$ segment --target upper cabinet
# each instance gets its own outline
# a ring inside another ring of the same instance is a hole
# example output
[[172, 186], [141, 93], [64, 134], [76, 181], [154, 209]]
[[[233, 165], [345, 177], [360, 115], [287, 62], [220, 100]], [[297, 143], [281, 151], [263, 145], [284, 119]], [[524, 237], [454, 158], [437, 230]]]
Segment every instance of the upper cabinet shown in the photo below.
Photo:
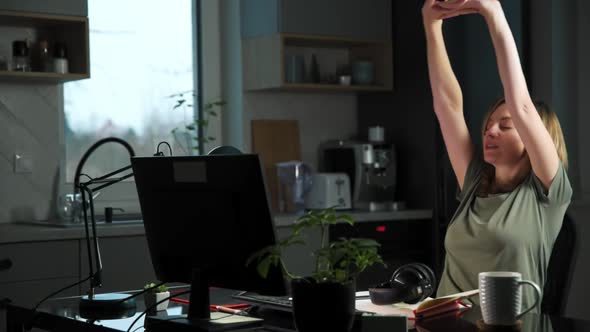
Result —
[[[50, 1], [16, 0], [4, 0], [0, 5], [0, 80], [5, 81], [57, 83], [90, 78], [87, 7], [85, 1], [61, 0]], [[54, 15], [53, 12], [62, 12]]]
[[392, 11], [391, 0], [373, 0], [369, 1], [357, 0], [241, 0], [241, 29], [243, 38], [249, 38], [266, 36], [278, 33], [330, 36], [353, 39], [378, 40], [391, 41], [391, 19]]
[[87, 1], [77, 0], [53, 0], [49, 1], [31, 0], [2, 0], [0, 3], [0, 10], [28, 12], [51, 14], [79, 16], [87, 17], [88, 13]]
[[392, 29], [391, 17], [392, 13], [391, 0], [241, 0], [241, 18], [242, 50], [244, 73], [244, 89], [249, 90], [299, 90], [364, 91], [391, 91], [393, 86]]

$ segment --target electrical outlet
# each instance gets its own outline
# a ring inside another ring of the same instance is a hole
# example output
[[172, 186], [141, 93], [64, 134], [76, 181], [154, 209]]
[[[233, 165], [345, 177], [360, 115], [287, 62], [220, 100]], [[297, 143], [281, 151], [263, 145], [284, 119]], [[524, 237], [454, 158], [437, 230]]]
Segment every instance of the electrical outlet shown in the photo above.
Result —
[[18, 174], [21, 174], [32, 173], [33, 169], [33, 163], [31, 155], [19, 153], [15, 153], [14, 156], [14, 172]]

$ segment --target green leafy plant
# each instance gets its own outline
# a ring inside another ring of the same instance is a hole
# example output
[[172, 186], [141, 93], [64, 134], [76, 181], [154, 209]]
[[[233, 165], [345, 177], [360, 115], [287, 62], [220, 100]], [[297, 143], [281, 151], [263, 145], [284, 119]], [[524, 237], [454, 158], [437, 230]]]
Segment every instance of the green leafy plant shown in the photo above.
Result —
[[149, 292], [154, 293], [159, 293], [166, 292], [168, 291], [168, 287], [164, 284], [160, 285], [156, 287], [157, 284], [152, 282], [153, 283], [149, 283], [144, 286], [144, 289], [150, 289]]
[[[189, 134], [193, 143], [191, 145], [193, 150], [198, 150], [205, 144], [216, 140], [215, 136], [208, 135], [208, 128], [211, 118], [219, 116], [219, 109], [227, 103], [221, 99], [217, 99], [203, 104], [201, 108], [202, 114], [202, 118], [193, 118], [193, 120], [184, 124], [183, 127], [176, 127], [171, 132], [176, 140], [176, 133], [182, 129], [186, 130]], [[193, 89], [186, 91], [170, 95], [169, 98], [173, 99], [175, 103], [172, 110], [182, 109], [184, 111], [191, 111], [192, 115], [194, 112], [194, 107], [193, 102], [196, 95]], [[198, 129], [202, 130], [202, 135], [199, 137]]]
[[354, 221], [350, 215], [337, 215], [333, 207], [323, 210], [311, 211], [297, 219], [294, 225], [292, 234], [275, 245], [264, 248], [250, 257], [247, 264], [257, 263], [257, 271], [261, 276], [266, 278], [272, 266], [280, 266], [282, 273], [290, 279], [301, 278], [290, 272], [281, 257], [281, 250], [294, 245], [305, 245], [305, 240], [302, 233], [305, 229], [320, 228], [321, 243], [320, 248], [313, 252], [315, 267], [311, 277], [318, 283], [346, 283], [353, 280], [367, 268], [375, 264], [381, 264], [385, 265], [378, 251], [380, 244], [373, 239], [359, 238], [342, 238], [332, 242], [327, 240], [329, 226], [341, 222], [353, 225]]

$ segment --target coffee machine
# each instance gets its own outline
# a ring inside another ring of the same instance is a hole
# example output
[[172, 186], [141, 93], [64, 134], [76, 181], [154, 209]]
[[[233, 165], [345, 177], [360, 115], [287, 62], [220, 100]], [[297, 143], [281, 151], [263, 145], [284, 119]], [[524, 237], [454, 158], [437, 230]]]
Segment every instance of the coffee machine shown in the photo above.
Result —
[[396, 157], [394, 145], [385, 143], [383, 127], [371, 127], [369, 131], [369, 142], [336, 140], [326, 142], [320, 145], [319, 152], [319, 168], [321, 172], [342, 172], [348, 174], [350, 179], [353, 209], [372, 211], [389, 211], [398, 209], [398, 204], [395, 200], [396, 178]]

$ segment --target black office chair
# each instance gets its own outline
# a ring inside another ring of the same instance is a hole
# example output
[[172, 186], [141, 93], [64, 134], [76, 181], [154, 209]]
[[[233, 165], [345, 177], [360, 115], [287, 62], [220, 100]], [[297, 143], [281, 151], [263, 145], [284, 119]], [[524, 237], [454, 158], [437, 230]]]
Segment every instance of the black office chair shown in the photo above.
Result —
[[575, 226], [572, 219], [566, 214], [564, 217], [563, 223], [555, 243], [549, 261], [547, 273], [547, 279], [543, 291], [543, 296], [541, 304], [541, 309], [542, 313], [552, 315], [562, 316], [566, 305], [573, 265], [576, 240]]
[[[1, 259], [0, 262], [0, 271], [8, 270], [12, 265], [12, 263], [10, 259]], [[2, 299], [0, 299], [0, 309], [5, 307], [7, 305], [6, 304], [10, 303], [10, 299], [6, 298]]]
[[9, 269], [12, 265], [12, 263], [10, 259], [0, 259], [0, 271], [3, 271]]
[[238, 149], [232, 146], [218, 146], [209, 151], [208, 155], [221, 155], [223, 154], [228, 155], [232, 155], [241, 154], [242, 152]]

